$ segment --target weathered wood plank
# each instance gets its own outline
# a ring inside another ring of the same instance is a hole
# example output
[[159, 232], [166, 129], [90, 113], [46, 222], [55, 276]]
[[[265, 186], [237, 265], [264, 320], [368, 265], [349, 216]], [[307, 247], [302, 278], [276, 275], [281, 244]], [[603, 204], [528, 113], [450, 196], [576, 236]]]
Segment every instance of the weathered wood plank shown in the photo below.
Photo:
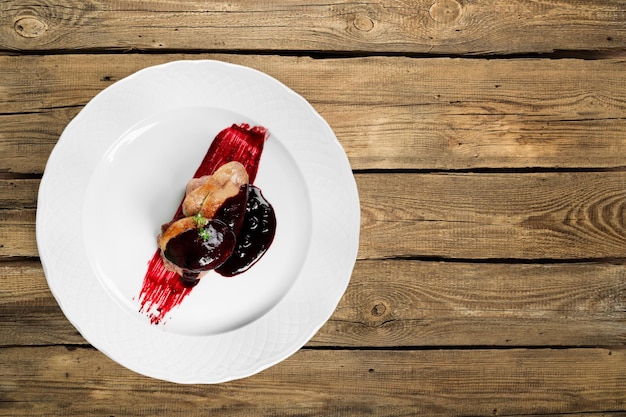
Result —
[[79, 333], [64, 316], [56, 301], [49, 290], [41, 264], [35, 261], [26, 262], [4, 262], [0, 263], [0, 310], [0, 345], [11, 346], [41, 344], [46, 345], [63, 344], [87, 344]]
[[[432, 257], [482, 259], [601, 259], [626, 257], [626, 172], [562, 172], [558, 173], [462, 174], [356, 174], [360, 197], [362, 217], [360, 259], [399, 257]], [[0, 198], [0, 225], [0, 256], [38, 256], [35, 239], [35, 209], [15, 209], [16, 202], [23, 202], [30, 208], [36, 199], [37, 180], [16, 179], [7, 181], [12, 188], [9, 199]]]
[[402, 261], [359, 261], [356, 266], [349, 288], [331, 319], [312, 340], [311, 345], [330, 346], [377, 346], [382, 347], [405, 346], [531, 346], [622, 345], [626, 343], [626, 265], [578, 264], [545, 265], [533, 264], [485, 264]]
[[52, 150], [65, 127], [83, 106], [60, 108], [24, 112], [15, 114], [0, 114], [0, 173], [37, 174], [41, 174]]
[[426, 175], [404, 174], [365, 174], [356, 176], [360, 196], [362, 217], [360, 258], [433, 256], [458, 258], [589, 259], [623, 258], [626, 254], [626, 173], [622, 172], [502, 174], [430, 174]]
[[[590, 264], [531, 265], [527, 264], [487, 264], [405, 261], [357, 261], [349, 287], [334, 314], [307, 346], [330, 347], [471, 346], [617, 346], [626, 344], [626, 265]], [[48, 288], [40, 264], [34, 262], [16, 263], [0, 263], [0, 346], [63, 344], [87, 344], [65, 318]]]
[[55, 415], [80, 416], [89, 415], [142, 416], [167, 415], [172, 416], [209, 415], [248, 416], [252, 413], [260, 415], [296, 415], [303, 416], [336, 415], [354, 416], [373, 415], [413, 416], [418, 415], [448, 416], [467, 415], [515, 415], [598, 412], [602, 410], [624, 410], [626, 406], [626, 380], [623, 374], [626, 364], [626, 351], [605, 349], [525, 350], [363, 351], [301, 350], [285, 361], [261, 373], [245, 379], [217, 385], [180, 385], [153, 380], [133, 373], [118, 365], [99, 352], [91, 349], [67, 349], [63, 347], [5, 348], [0, 350], [0, 388], [3, 400], [0, 415], [15, 417], [26, 415]]
[[6, 210], [0, 210], [0, 258], [15, 257], [33, 257], [38, 256], [36, 237], [36, 229], [35, 225], [36, 217], [36, 209], [8, 209]]
[[457, 0], [413, 1], [387, 0], [382, 2], [316, 1], [278, 1], [253, 3], [242, 0], [221, 3], [196, 1], [175, 2], [164, 0], [147, 2], [136, 0], [109, 2], [94, 0], [88, 2], [71, 0], [29, 3], [17, 0], [5, 0], [0, 5], [0, 50], [17, 51], [93, 50], [241, 50], [387, 52], [449, 54], [502, 54], [551, 52], [557, 50], [595, 50], [620, 49], [626, 42], [626, 6], [623, 1], [592, 1], [588, 0], [543, 2], [515, 1], [468, 2]]
[[68, 55], [64, 56], [0, 56], [0, 83], [4, 92], [0, 97], [0, 172], [41, 173], [51, 149], [65, 126], [82, 106], [108, 85], [144, 67], [179, 59], [213, 58], [255, 67], [279, 79], [309, 100], [335, 131], [354, 169], [464, 169], [487, 168], [609, 168], [626, 167], [626, 60], [501, 60], [419, 59], [388, 57], [320, 60], [271, 56], [197, 55]]
[[36, 203], [39, 184], [39, 179], [0, 179], [0, 209], [15, 208], [36, 208]]

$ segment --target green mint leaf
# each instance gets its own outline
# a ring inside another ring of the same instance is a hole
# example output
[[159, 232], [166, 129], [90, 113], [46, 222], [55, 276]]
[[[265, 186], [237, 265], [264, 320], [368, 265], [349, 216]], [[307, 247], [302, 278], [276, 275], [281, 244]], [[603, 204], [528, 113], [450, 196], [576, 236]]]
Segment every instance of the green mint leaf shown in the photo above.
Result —
[[200, 227], [198, 232], [200, 237], [205, 241], [209, 240], [210, 238], [210, 234], [208, 230], [202, 227]]
[[208, 222], [208, 220], [207, 219], [203, 217], [201, 213], [197, 213], [196, 215], [192, 216], [192, 218], [197, 227], [201, 227], [205, 226]]

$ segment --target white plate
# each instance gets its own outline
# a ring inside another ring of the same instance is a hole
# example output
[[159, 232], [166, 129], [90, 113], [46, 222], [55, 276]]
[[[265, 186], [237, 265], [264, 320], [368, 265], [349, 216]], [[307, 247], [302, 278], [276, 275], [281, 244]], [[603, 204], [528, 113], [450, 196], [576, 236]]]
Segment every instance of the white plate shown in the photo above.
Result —
[[[330, 317], [348, 285], [358, 250], [360, 215], [357, 188], [346, 156], [329, 126], [304, 99], [273, 78], [250, 68], [204, 59], [200, 61], [178, 61], [141, 70], [101, 91], [67, 126], [48, 160], [39, 190], [37, 220], [37, 240], [42, 263], [51, 290], [66, 316], [91, 344], [122, 365], [147, 376], [180, 383], [216, 383], [249, 376], [283, 360], [304, 345]], [[138, 298], [149, 261], [156, 249], [156, 238], [160, 225], [170, 219], [181, 200], [185, 184], [194, 174], [216, 133], [235, 122], [264, 126], [270, 130], [255, 183], [274, 207], [278, 221], [274, 242], [263, 258], [247, 272], [230, 279], [210, 272], [160, 324], [154, 326], [140, 309]]]

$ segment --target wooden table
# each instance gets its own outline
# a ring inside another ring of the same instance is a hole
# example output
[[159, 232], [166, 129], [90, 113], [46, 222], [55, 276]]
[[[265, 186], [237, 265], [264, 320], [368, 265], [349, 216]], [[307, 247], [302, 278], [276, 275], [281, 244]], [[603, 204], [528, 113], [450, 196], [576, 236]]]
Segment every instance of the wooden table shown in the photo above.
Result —
[[[372, 2], [159, 0], [155, 1], [2, 0], [0, 12], [0, 415], [5, 416], [246, 416], [555, 415], [616, 416], [626, 414], [626, 1], [416, 0]], [[334, 315], [306, 346], [285, 361], [252, 377], [217, 385], [176, 385], [135, 374], [114, 362], [88, 344], [62, 314], [48, 288], [38, 256], [35, 233], [38, 185], [48, 156], [68, 122], [102, 89], [144, 67], [176, 60], [207, 58], [247, 65], [275, 77], [305, 97], [331, 125], [350, 159], [360, 193], [362, 222], [360, 250], [350, 284]]]

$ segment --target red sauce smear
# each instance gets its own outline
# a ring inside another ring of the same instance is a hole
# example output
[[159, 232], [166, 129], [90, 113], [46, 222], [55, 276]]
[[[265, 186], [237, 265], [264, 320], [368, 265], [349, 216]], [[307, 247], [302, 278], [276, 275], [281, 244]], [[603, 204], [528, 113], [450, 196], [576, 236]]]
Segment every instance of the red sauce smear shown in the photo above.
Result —
[[[252, 185], [257, 173], [260, 159], [265, 141], [269, 135], [267, 129], [261, 126], [250, 127], [247, 123], [235, 124], [223, 130], [216, 136], [199, 167], [195, 173], [194, 178], [213, 174], [215, 170], [225, 163], [232, 161], [238, 161], [245, 167], [249, 176], [249, 181]], [[184, 285], [178, 274], [165, 269], [158, 248], [152, 258], [148, 263], [148, 267], [139, 296], [140, 312], [148, 315], [152, 324], [159, 324], [170, 311], [181, 303], [194, 287]], [[181, 202], [172, 220], [182, 217], [182, 202]]]

